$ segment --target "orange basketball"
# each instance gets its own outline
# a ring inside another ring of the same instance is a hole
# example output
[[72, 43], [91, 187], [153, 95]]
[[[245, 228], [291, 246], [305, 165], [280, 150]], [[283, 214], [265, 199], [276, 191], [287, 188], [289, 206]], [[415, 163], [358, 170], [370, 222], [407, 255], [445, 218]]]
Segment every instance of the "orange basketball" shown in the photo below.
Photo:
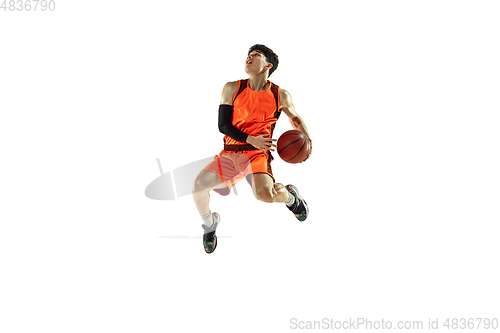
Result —
[[309, 140], [305, 137], [303, 133], [298, 130], [290, 130], [283, 133], [280, 137], [277, 142], [277, 150], [279, 155], [285, 162], [292, 163], [300, 163], [304, 161], [309, 153], [310, 147]]

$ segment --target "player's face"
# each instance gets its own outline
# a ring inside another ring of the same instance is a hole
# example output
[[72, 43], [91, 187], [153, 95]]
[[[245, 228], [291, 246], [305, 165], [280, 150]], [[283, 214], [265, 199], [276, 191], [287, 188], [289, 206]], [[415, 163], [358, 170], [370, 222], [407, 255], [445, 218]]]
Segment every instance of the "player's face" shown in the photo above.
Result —
[[255, 50], [250, 53], [247, 57], [246, 61], [245, 62], [245, 70], [248, 74], [253, 73], [259, 73], [263, 71], [264, 67], [268, 65], [268, 64], [265, 57], [263, 53], [257, 50]]

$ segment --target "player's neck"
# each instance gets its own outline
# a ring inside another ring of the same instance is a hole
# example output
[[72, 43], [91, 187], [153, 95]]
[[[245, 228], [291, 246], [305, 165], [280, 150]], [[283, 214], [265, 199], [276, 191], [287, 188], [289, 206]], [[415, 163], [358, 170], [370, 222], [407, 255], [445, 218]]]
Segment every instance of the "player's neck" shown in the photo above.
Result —
[[258, 74], [256, 75], [250, 75], [249, 84], [250, 88], [254, 91], [263, 91], [267, 89], [268, 87], [267, 82], [268, 76], [264, 74]]

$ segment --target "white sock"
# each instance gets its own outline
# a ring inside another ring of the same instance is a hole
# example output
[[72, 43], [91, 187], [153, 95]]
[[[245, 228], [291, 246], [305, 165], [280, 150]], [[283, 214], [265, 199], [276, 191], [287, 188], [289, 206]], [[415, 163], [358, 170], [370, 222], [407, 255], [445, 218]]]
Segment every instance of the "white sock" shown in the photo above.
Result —
[[202, 220], [204, 225], [209, 228], [212, 227], [214, 221], [213, 220], [212, 212], [210, 210], [209, 213], [206, 215], [201, 217]]
[[295, 197], [291, 192], [287, 192], [289, 193], [289, 198], [287, 202], [286, 201], [286, 205], [289, 207], [292, 207], [295, 202]]

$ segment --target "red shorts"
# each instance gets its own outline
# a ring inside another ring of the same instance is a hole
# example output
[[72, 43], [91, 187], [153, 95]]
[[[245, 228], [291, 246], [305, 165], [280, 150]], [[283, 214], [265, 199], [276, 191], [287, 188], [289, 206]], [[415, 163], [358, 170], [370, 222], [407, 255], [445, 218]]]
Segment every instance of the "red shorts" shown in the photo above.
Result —
[[220, 177], [227, 187], [222, 189], [213, 189], [218, 193], [225, 196], [229, 194], [232, 187], [239, 181], [244, 178], [246, 178], [248, 183], [251, 185], [247, 176], [252, 174], [261, 173], [267, 174], [274, 180], [271, 167], [271, 161], [274, 159], [269, 151], [267, 155], [260, 150], [240, 151], [232, 151], [222, 150], [219, 154], [215, 156], [213, 161], [203, 169], [215, 173]]

